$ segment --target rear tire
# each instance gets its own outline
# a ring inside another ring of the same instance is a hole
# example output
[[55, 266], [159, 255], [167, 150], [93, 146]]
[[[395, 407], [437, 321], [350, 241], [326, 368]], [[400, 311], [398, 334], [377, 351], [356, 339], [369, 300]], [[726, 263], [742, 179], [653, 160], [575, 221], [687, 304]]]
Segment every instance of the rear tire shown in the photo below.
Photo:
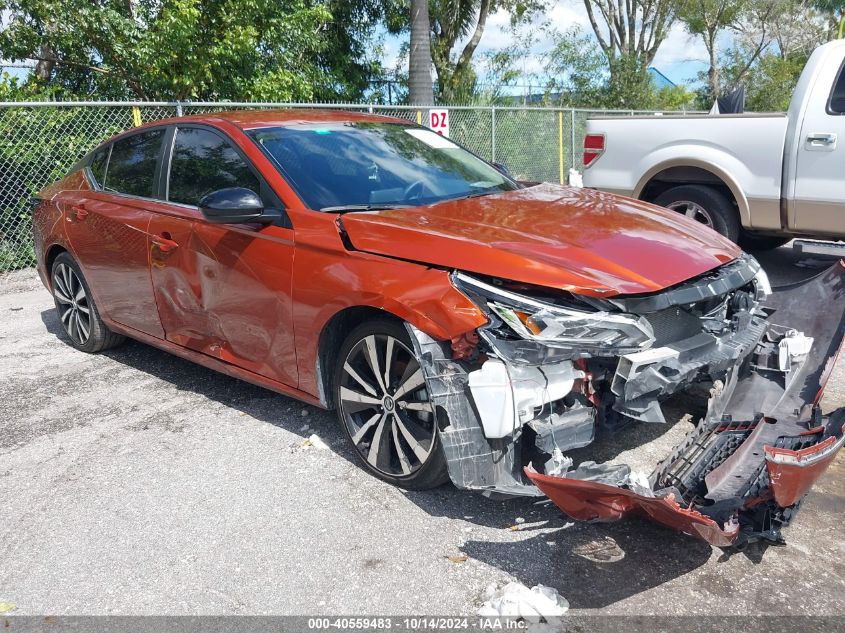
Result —
[[97, 353], [124, 343], [125, 337], [110, 330], [105, 324], [100, 316], [89, 287], [78, 265], [69, 253], [63, 252], [56, 257], [51, 268], [51, 287], [60, 322], [73, 347], [86, 353]]
[[334, 391], [338, 419], [357, 456], [366, 470], [382, 480], [406, 489], [423, 490], [437, 487], [448, 481], [447, 465], [440, 443], [434, 405], [430, 402], [421, 367], [404, 324], [398, 320], [378, 319], [361, 324], [350, 333], [340, 349], [334, 377]]
[[738, 241], [740, 234], [740, 224], [737, 212], [731, 201], [717, 189], [702, 185], [683, 185], [666, 190], [654, 200], [654, 204], [665, 207], [683, 214], [711, 228], [734, 242]]

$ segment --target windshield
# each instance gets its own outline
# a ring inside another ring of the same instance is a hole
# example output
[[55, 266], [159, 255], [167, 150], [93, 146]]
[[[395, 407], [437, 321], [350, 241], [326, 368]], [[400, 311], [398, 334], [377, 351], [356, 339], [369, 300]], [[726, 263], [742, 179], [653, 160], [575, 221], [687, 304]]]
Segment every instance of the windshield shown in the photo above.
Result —
[[409, 124], [376, 122], [343, 122], [334, 123], [304, 124], [254, 130], [248, 133], [274, 162], [308, 207], [316, 210], [341, 211], [346, 207], [375, 208], [424, 205], [450, 199], [516, 189], [518, 185], [491, 166], [446, 138], [430, 130]]

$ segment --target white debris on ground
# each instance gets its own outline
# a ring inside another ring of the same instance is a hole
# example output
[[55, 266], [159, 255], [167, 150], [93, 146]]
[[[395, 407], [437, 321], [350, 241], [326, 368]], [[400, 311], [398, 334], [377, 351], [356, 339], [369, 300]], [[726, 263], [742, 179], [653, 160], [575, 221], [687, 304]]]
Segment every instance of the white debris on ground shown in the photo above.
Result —
[[303, 447], [313, 447], [320, 450], [328, 450], [329, 446], [316, 434], [309, 435], [309, 438], [303, 442]]
[[486, 601], [478, 611], [478, 615], [484, 617], [518, 617], [530, 620], [561, 616], [569, 610], [569, 602], [554, 589], [543, 585], [536, 585], [530, 589], [520, 582], [510, 582], [500, 589], [494, 584], [489, 585], [485, 593]]
[[550, 458], [545, 464], [545, 474], [552, 476], [563, 476], [573, 467], [573, 461], [570, 457], [563, 455], [562, 451], [556, 447], [553, 452]]
[[779, 356], [778, 359], [780, 372], [789, 372], [798, 361], [809, 353], [812, 347], [814, 339], [811, 337], [807, 337], [801, 332], [794, 330], [789, 330], [786, 334], [780, 341], [778, 347]]

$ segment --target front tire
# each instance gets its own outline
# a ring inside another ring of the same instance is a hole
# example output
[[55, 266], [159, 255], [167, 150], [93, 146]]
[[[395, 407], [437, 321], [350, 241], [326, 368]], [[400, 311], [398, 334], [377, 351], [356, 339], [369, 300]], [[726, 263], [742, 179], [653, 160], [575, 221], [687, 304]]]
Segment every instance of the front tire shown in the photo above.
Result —
[[717, 189], [702, 185], [684, 185], [669, 189], [661, 194], [654, 200], [654, 204], [665, 207], [680, 213], [716, 231], [736, 243], [740, 235], [740, 223], [736, 209], [729, 199]]
[[100, 316], [89, 287], [77, 263], [68, 253], [64, 252], [57, 256], [51, 268], [51, 283], [54, 300], [60, 322], [71, 343], [76, 349], [89, 353], [97, 353], [121, 344], [126, 339], [121, 335], [112, 332], [105, 324]]
[[448, 481], [446, 461], [441, 449], [434, 405], [430, 400], [419, 361], [414, 353], [409, 334], [402, 323], [394, 320], [381, 319], [361, 324], [349, 334], [341, 348], [335, 371], [335, 399], [339, 421], [356, 454], [367, 471], [383, 480], [406, 489], [424, 490], [436, 487]]

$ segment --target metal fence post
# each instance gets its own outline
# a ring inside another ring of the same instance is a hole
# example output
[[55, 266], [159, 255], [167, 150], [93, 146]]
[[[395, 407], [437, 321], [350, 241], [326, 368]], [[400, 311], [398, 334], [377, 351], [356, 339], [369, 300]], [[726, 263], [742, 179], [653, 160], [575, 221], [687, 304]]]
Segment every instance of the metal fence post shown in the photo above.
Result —
[[492, 105], [491, 110], [491, 162], [496, 162], [496, 107]]
[[563, 116], [563, 111], [558, 111], [558, 121], [559, 131], [558, 138], [559, 180], [560, 184], [565, 184], [564, 175], [564, 139]]
[[182, 105], [180, 101], [176, 101], [175, 103], [177, 116], [179, 117], [183, 116], [183, 114]]
[[576, 168], [575, 160], [576, 152], [576, 145], [575, 110], [571, 108], [570, 113], [570, 126], [571, 148], [570, 154], [572, 163], [571, 167], [574, 169]]

